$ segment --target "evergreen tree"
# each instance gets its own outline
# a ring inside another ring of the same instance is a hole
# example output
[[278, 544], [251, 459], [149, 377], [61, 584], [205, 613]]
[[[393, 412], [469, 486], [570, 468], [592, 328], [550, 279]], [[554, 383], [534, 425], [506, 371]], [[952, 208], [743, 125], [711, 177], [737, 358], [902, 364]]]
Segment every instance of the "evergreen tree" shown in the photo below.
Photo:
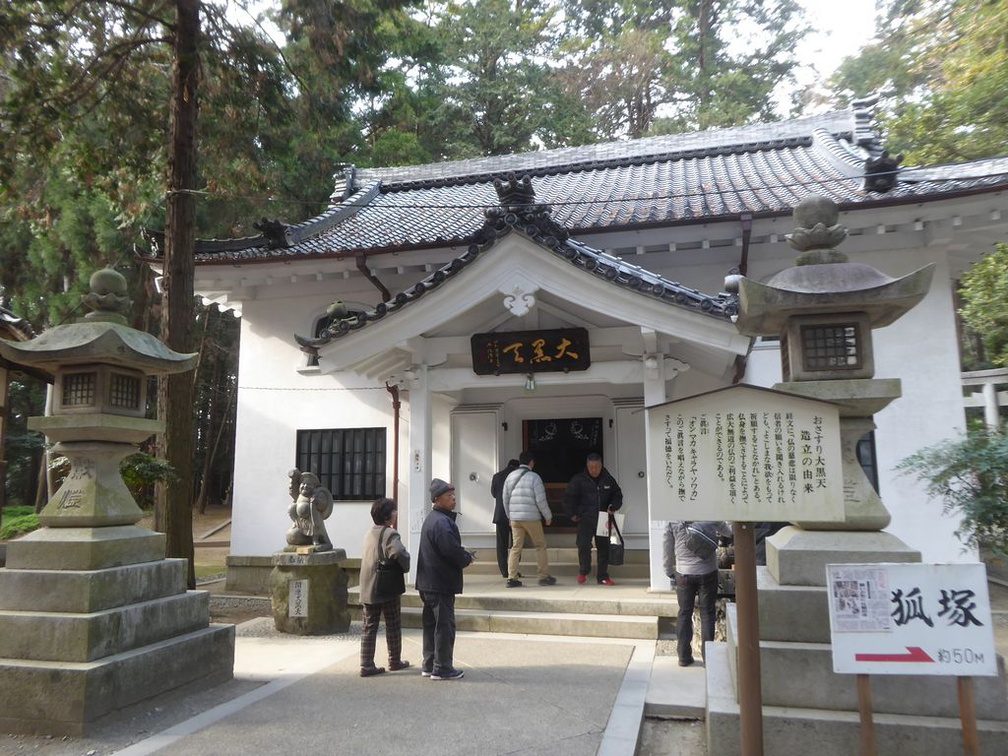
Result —
[[884, 93], [882, 121], [888, 133], [887, 142], [893, 152], [904, 152], [907, 165], [962, 161], [1004, 154], [1008, 146], [1008, 7], [1004, 0], [884, 0], [881, 4], [877, 37], [856, 56], [846, 59], [830, 83], [838, 104], [843, 105], [855, 97], [877, 92]]

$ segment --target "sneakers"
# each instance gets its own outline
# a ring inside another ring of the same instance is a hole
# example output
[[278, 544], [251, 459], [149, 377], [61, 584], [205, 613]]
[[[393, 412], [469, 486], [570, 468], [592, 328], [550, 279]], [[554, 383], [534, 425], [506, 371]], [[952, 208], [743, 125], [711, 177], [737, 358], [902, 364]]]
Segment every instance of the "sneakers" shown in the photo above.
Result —
[[587, 581], [587, 576], [583, 574], [579, 574], [577, 577], [577, 583], [579, 584], [583, 584]]
[[386, 672], [386, 669], [383, 667], [362, 667], [360, 670], [360, 677], [368, 677], [378, 675]]
[[431, 677], [432, 673], [431, 671], [421, 669], [421, 673], [422, 677]]
[[615, 584], [614, 583], [611, 578], [607, 577], [598, 581], [600, 585], [612, 586]]
[[433, 673], [430, 676], [432, 680], [456, 680], [462, 678], [464, 675], [464, 671], [459, 669], [448, 669], [439, 672]]
[[389, 662], [389, 670], [393, 672], [401, 670], [410, 667], [410, 662], [405, 660], [393, 662]]
[[523, 585], [522, 582], [516, 579], [508, 579], [505, 585], [509, 588], [520, 587]]
[[556, 584], [556, 579], [552, 576], [548, 576], [538, 580], [538, 584], [541, 586], [550, 586]]
[[679, 659], [678, 664], [681, 667], [686, 667], [694, 664], [694, 659], [690, 658], [691, 659]]

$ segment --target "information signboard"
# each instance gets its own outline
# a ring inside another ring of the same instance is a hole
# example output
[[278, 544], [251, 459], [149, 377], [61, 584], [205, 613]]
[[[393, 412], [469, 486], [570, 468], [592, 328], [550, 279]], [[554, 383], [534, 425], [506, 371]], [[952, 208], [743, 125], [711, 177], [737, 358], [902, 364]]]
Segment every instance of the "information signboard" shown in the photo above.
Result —
[[827, 584], [834, 672], [840, 673], [922, 675], [997, 676], [997, 668], [986, 569], [983, 564], [887, 564], [827, 564]]
[[842, 521], [844, 515], [838, 408], [834, 405], [773, 390], [739, 385], [648, 408], [648, 483], [653, 519], [672, 520], [794, 521]]

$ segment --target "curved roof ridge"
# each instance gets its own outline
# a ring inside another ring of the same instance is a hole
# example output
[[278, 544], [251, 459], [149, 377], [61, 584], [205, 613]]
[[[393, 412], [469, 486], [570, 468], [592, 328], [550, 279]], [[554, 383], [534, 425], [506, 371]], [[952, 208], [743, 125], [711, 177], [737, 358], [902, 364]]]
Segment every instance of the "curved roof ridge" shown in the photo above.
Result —
[[853, 178], [862, 176], [865, 171], [865, 159], [859, 155], [850, 147], [842, 142], [834, 135], [824, 129], [818, 128], [813, 131], [812, 140], [813, 146], [821, 153], [825, 155], [832, 165], [845, 174]]
[[636, 162], [646, 162], [653, 158], [667, 158], [684, 152], [716, 150], [729, 147], [736, 152], [742, 144], [753, 146], [808, 137], [815, 128], [822, 128], [831, 133], [852, 134], [852, 112], [845, 110], [782, 121], [672, 135], [665, 135], [516, 154], [485, 157], [409, 166], [397, 166], [382, 168], [358, 169], [358, 176], [363, 180], [381, 180], [387, 188], [400, 183], [441, 182], [446, 180], [524, 172], [556, 173], [567, 167], [579, 167], [592, 163], [610, 165], [622, 159], [631, 158]]
[[378, 194], [382, 185], [380, 180], [372, 180], [340, 203], [332, 205], [320, 214], [314, 217], [296, 224], [292, 224], [285, 229], [285, 236], [288, 246], [293, 246], [307, 239], [322, 233], [355, 214]]
[[568, 230], [560, 226], [551, 218], [548, 205], [539, 204], [489, 209], [483, 226], [471, 236], [466, 251], [448, 262], [417, 283], [371, 309], [334, 321], [316, 338], [306, 338], [295, 334], [295, 340], [301, 347], [310, 351], [365, 327], [370, 323], [395, 314], [454, 276], [512, 231], [518, 232], [546, 251], [563, 258], [572, 265], [607, 281], [669, 304], [723, 320], [729, 320], [738, 313], [738, 297], [724, 292], [710, 295], [624, 261], [617, 257], [570, 238]]

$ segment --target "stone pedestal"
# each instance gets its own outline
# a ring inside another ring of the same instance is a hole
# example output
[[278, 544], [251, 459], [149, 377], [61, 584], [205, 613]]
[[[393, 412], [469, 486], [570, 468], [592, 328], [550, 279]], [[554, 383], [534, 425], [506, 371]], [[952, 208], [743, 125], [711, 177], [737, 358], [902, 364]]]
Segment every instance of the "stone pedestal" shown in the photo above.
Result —
[[187, 562], [183, 559], [164, 559], [165, 536], [134, 526], [43, 528], [8, 544], [7, 567], [0, 570], [0, 732], [84, 735], [95, 720], [114, 711], [184, 685], [213, 686], [232, 678], [234, 654], [234, 628], [230, 625], [210, 625], [207, 592], [186, 590]]
[[[880, 532], [807, 531], [789, 526], [767, 540], [767, 566], [758, 568], [761, 680], [765, 752], [776, 756], [815, 753], [819, 756], [846, 756], [859, 751], [859, 723], [855, 675], [833, 674], [825, 565], [841, 563], [920, 562], [920, 554], [889, 534]], [[956, 681], [955, 677], [874, 675], [871, 679], [874, 717], [879, 753], [942, 756], [963, 750]], [[726, 643], [710, 644], [707, 655], [708, 755], [725, 756], [739, 753], [739, 718], [735, 611], [732, 605], [728, 614]], [[999, 660], [999, 677], [974, 677], [979, 732], [983, 753], [1008, 753], [1008, 700], [1003, 660]]]
[[276, 629], [281, 632], [300, 635], [321, 635], [347, 632], [351, 622], [348, 606], [348, 576], [340, 564], [347, 558], [343, 548], [312, 553], [278, 552], [273, 557], [274, 568], [270, 577], [271, 606]]

